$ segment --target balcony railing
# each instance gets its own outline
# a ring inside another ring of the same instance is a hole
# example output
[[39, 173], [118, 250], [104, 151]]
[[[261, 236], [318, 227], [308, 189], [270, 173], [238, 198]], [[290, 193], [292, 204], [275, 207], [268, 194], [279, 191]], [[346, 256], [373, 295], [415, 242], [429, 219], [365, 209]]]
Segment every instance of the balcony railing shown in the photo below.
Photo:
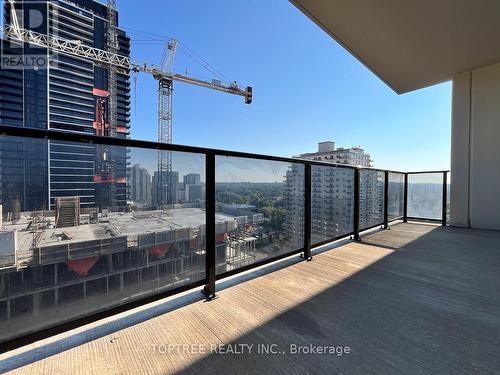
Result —
[[[217, 280], [296, 254], [311, 260], [311, 248], [346, 237], [361, 241], [360, 232], [380, 226], [387, 228], [391, 221], [415, 219], [435, 221], [446, 225], [448, 188], [447, 171], [411, 173], [356, 167], [322, 162], [195, 147], [31, 129], [0, 126], [0, 203], [2, 207], [0, 231], [0, 342], [3, 348], [12, 347], [189, 289], [202, 286], [207, 300], [215, 296]], [[159, 156], [172, 162], [158, 169]]]

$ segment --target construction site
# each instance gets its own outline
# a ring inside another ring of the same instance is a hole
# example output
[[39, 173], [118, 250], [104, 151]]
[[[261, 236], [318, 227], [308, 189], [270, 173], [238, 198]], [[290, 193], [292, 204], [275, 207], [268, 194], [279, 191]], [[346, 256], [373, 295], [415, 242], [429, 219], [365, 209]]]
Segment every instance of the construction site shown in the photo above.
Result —
[[[124, 303], [132, 299], [205, 279], [205, 212], [203, 208], [177, 206], [164, 210], [98, 213], [94, 210], [81, 210], [77, 197], [58, 201], [55, 211], [23, 213], [16, 221], [3, 223], [3, 229], [0, 233], [0, 318], [2, 322], [2, 339], [36, 329], [38, 324], [45, 325], [81, 316]], [[235, 216], [217, 212], [216, 219], [216, 252], [217, 272], [222, 273], [257, 261], [273, 249], [270, 239], [262, 229], [263, 215]], [[43, 319], [32, 320], [33, 315]]]
[[[176, 39], [169, 39], [164, 42], [160, 63], [136, 62], [131, 57], [131, 37], [119, 26], [116, 0], [108, 0], [106, 4], [93, 0], [64, 0], [28, 2], [20, 0], [5, 0], [4, 5], [4, 36], [2, 40], [3, 55], [10, 53], [16, 59], [31, 55], [47, 61], [44, 69], [30, 69], [29, 74], [19, 69], [0, 69], [0, 81], [2, 88], [0, 123], [4, 125], [57, 130], [74, 133], [91, 134], [101, 137], [126, 138], [131, 134], [131, 76], [137, 89], [138, 74], [152, 77], [158, 82], [157, 97], [157, 142], [172, 143], [173, 111], [173, 86], [176, 82], [243, 97], [246, 104], [251, 104], [253, 95], [251, 87], [240, 88], [236, 81], [228, 81]], [[4, 187], [0, 195], [5, 217], [17, 211], [35, 211], [54, 208], [56, 198], [78, 196], [82, 206], [117, 211], [125, 211], [130, 188], [127, 184], [129, 169], [129, 157], [126, 149], [107, 145], [80, 145], [51, 141], [46, 151], [40, 144], [35, 151], [28, 140], [9, 141], [0, 145], [0, 149], [7, 156], [1, 178]], [[171, 192], [172, 152], [158, 151], [156, 173], [158, 177], [153, 188], [154, 204], [157, 209], [174, 203]], [[201, 79], [187, 73], [181, 74], [174, 71], [174, 62], [178, 50], [183, 50], [214, 78]], [[34, 13], [45, 21], [41, 26], [31, 27], [28, 19]], [[26, 166], [14, 165], [15, 157], [30, 161]], [[28, 116], [22, 108], [30, 108], [34, 116]]]

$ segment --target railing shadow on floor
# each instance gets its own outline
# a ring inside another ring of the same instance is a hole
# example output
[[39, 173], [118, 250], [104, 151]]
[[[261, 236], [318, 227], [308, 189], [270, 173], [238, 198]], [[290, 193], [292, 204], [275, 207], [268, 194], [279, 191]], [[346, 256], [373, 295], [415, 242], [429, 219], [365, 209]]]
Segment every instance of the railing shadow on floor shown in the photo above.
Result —
[[377, 234], [368, 236], [358, 245], [371, 252], [371, 246], [392, 251], [386, 255], [309, 299], [285, 311], [232, 341], [227, 345], [276, 344], [282, 349], [291, 343], [306, 346], [311, 344], [315, 346], [348, 345], [352, 353], [339, 359], [324, 354], [282, 355], [263, 355], [254, 351], [247, 355], [222, 355], [212, 352], [182, 369], [182, 373], [220, 373], [221, 369], [235, 373], [251, 372], [258, 373], [368, 373], [414, 373], [418, 372], [459, 373], [494, 373], [500, 368], [500, 357], [493, 352], [500, 341], [500, 299], [496, 293], [500, 278], [499, 233], [439, 227], [430, 227], [428, 231], [402, 236], [394, 230], [381, 236], [396, 236], [384, 246], [383, 238]]

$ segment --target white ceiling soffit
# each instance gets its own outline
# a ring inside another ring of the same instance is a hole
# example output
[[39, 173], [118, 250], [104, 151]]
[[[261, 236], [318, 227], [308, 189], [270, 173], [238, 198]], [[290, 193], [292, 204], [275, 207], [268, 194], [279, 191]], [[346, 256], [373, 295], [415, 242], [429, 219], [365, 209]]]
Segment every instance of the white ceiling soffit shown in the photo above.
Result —
[[500, 62], [500, 0], [289, 0], [298, 8], [349, 51], [395, 91], [400, 94], [450, 80], [456, 74]]

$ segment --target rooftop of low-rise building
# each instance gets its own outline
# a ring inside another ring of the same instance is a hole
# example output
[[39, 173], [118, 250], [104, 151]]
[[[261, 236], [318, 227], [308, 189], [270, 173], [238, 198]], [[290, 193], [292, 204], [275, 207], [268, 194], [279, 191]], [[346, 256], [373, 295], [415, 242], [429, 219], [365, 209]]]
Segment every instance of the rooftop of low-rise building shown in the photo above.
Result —
[[334, 153], [350, 152], [363, 153], [369, 157], [369, 153], [365, 152], [365, 150], [359, 146], [348, 147], [338, 147], [337, 149], [335, 142], [331, 141], [326, 141], [322, 142], [319, 142], [317, 151], [315, 152], [304, 153], [293, 157], [304, 158], [321, 155], [328, 155]]
[[[143, 234], [175, 230], [185, 228], [195, 228], [205, 225], [205, 210], [201, 208], [175, 208], [164, 211], [159, 210], [145, 211], [138, 211], [123, 213], [114, 212], [98, 218], [94, 221], [82, 214], [81, 220], [82, 224], [78, 226], [55, 228], [55, 218], [50, 212], [43, 217], [38, 213], [21, 213], [20, 218], [13, 222], [4, 222], [4, 231], [17, 231], [17, 250], [29, 250], [36, 242], [36, 247], [40, 247], [81, 242], [124, 236], [135, 236]], [[229, 222], [235, 222], [236, 216], [223, 213], [216, 213], [216, 223], [221, 224]]]

